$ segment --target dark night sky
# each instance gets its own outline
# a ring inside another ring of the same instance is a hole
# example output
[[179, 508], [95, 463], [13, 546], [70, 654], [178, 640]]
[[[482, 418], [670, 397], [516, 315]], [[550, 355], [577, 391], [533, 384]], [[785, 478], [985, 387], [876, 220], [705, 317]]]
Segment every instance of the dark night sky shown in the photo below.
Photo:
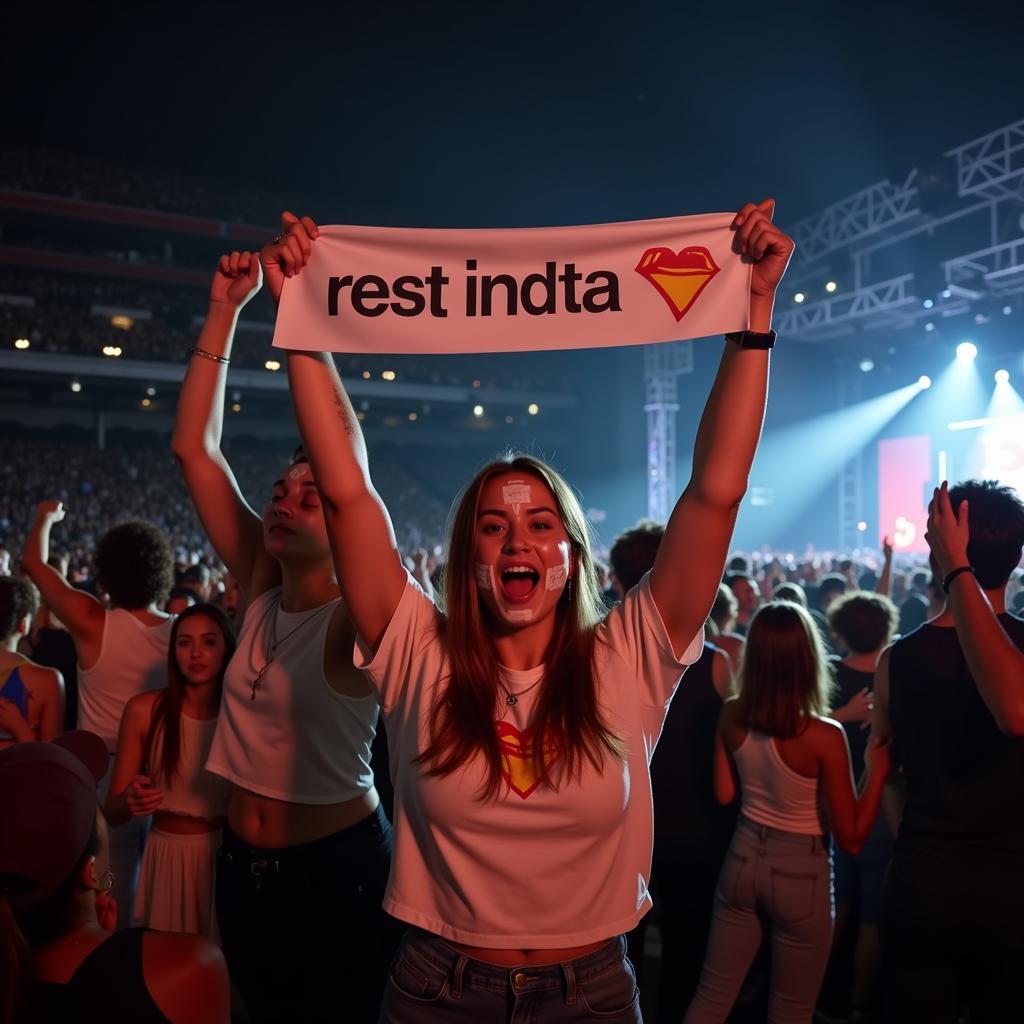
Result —
[[783, 224], [886, 176], [898, 177], [953, 146], [1022, 116], [1022, 4], [800, 4], [578, 3], [545, 4], [339, 3], [332, 5], [178, 4], [84, 5], [58, 17], [50, 5], [26, 2], [6, 17], [4, 137], [264, 185], [292, 196], [322, 196], [319, 219], [426, 225], [521, 225], [614, 220], [732, 208], [747, 198], [775, 194]]

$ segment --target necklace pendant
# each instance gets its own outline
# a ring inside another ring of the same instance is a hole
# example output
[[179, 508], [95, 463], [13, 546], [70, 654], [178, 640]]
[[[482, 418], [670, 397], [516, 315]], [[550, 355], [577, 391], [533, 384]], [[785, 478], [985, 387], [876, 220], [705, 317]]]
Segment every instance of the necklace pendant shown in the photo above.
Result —
[[518, 705], [518, 699], [515, 694], [509, 693], [506, 698], [506, 704], [510, 707], [514, 707]]

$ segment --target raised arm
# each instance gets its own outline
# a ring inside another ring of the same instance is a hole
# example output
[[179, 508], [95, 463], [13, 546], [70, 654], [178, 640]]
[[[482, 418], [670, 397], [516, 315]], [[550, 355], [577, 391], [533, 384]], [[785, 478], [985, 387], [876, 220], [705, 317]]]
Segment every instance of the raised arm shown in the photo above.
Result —
[[240, 585], [248, 601], [279, 582], [279, 565], [264, 549], [261, 519], [246, 502], [221, 448], [227, 368], [239, 312], [261, 286], [260, 262], [255, 254], [235, 252], [221, 257], [212, 282], [208, 313], [197, 344], [190, 357], [179, 398], [171, 449], [181, 468], [200, 521], [217, 554]]
[[65, 509], [60, 501], [51, 500], [40, 503], [22, 557], [22, 568], [39, 590], [45, 605], [65, 624], [81, 651], [82, 645], [98, 639], [102, 634], [106, 610], [95, 597], [73, 587], [63, 575], [48, 563], [51, 529], [65, 518]]
[[[1003, 628], [973, 572], [963, 572], [949, 583], [948, 605], [952, 613], [959, 641], [979, 692], [1001, 731], [1010, 736], [1024, 736], [1024, 653], [1018, 649]], [[967, 500], [963, 501], [955, 514], [952, 508], [946, 482], [935, 491], [930, 508], [926, 535], [942, 580], [957, 568], [968, 566], [969, 514]]]
[[875, 592], [891, 598], [892, 594], [892, 571], [893, 547], [889, 536], [883, 539], [883, 566], [876, 585]]
[[[691, 480], [673, 510], [651, 574], [651, 591], [678, 654], [682, 652], [707, 618], [721, 579], [735, 522], [761, 432], [767, 393], [769, 359], [768, 350], [744, 349], [727, 340], [719, 370], [700, 422], [695, 445]], [[736, 216], [734, 246], [752, 261], [750, 330], [760, 333], [769, 332], [775, 292], [794, 249], [794, 243], [770, 222], [775, 201], [768, 199], [758, 205], [746, 204]]]
[[[289, 350], [287, 359], [291, 392], [302, 441], [321, 497], [340, 589], [359, 634], [375, 651], [402, 597], [406, 578], [389, 516], [371, 481], [364, 439], [356, 415], [330, 354]], [[299, 219], [287, 213], [282, 216], [282, 242], [265, 248], [261, 255], [267, 282], [276, 303], [279, 299], [285, 278], [299, 273], [309, 259], [319, 231], [311, 218]]]

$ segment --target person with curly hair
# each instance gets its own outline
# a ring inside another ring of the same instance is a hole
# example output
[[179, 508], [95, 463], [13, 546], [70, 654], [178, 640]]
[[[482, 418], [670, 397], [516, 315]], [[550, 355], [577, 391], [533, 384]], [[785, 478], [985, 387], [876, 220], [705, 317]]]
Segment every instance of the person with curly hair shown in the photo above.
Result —
[[18, 742], [37, 740], [49, 741], [60, 732], [64, 709], [64, 690], [61, 672], [37, 664], [17, 653], [18, 644], [30, 632], [32, 619], [39, 609], [39, 593], [29, 581], [8, 576], [0, 576], [0, 749]]
[[[50, 533], [66, 516], [61, 501], [51, 500], [40, 504], [22, 557], [23, 568], [39, 589], [47, 606], [66, 625], [75, 642], [78, 658], [79, 702], [78, 727], [102, 737], [112, 757], [116, 752], [119, 726], [124, 706], [135, 695], [164, 686], [172, 617], [159, 610], [173, 583], [173, 554], [167, 538], [160, 529], [148, 521], [127, 521], [112, 528], [100, 539], [96, 554], [97, 581], [109, 604], [73, 586], [49, 561]], [[111, 830], [111, 861], [117, 880], [114, 895], [118, 903], [118, 923], [121, 928], [130, 923], [139, 863], [145, 840], [147, 819], [141, 817]], [[100, 802], [106, 799], [111, 777], [109, 769], [100, 785]]]

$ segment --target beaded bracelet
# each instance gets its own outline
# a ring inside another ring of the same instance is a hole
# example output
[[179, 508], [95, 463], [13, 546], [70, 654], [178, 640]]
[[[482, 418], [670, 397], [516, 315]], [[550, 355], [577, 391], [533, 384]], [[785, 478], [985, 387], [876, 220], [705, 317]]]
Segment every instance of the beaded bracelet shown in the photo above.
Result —
[[218, 356], [203, 349], [196, 346], [188, 349], [188, 355], [195, 355], [218, 363], [226, 365], [230, 363], [230, 359], [222, 356]]
[[948, 594], [951, 583], [960, 575], [968, 573], [975, 575], [975, 569], [970, 565], [963, 565], [953, 570], [942, 580], [941, 584], [943, 592]]

